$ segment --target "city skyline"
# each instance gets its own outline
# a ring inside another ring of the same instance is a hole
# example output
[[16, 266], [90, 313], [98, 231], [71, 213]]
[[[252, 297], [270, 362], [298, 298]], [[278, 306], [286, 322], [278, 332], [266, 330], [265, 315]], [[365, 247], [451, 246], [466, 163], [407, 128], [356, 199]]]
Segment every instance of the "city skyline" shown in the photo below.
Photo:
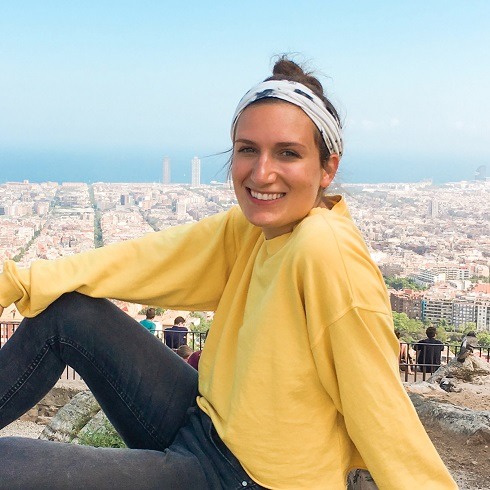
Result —
[[[412, 318], [437, 320], [441, 318], [457, 326], [474, 323], [479, 330], [490, 331], [490, 238], [488, 226], [490, 182], [477, 180], [436, 186], [424, 182], [413, 184], [348, 184], [335, 191], [342, 194], [374, 260], [385, 277], [407, 277], [413, 282], [428, 289], [416, 295], [402, 290], [392, 294], [393, 310], [406, 313]], [[236, 197], [228, 184], [203, 185], [148, 183], [23, 183], [0, 184], [0, 270], [2, 261], [12, 258], [21, 267], [26, 267], [36, 259], [54, 259], [97, 247], [134, 238], [176, 225], [195, 222], [236, 205]]]
[[[141, 184], [162, 183], [168, 185], [195, 185], [219, 183], [225, 183], [232, 185], [228, 170], [229, 160], [222, 160], [215, 168], [204, 167], [205, 173], [203, 178], [201, 159], [196, 156], [186, 162], [183, 168], [179, 168], [177, 172], [173, 173], [172, 159], [165, 155], [159, 165], [155, 164], [148, 166], [145, 175], [149, 177], [141, 179], [142, 171], [138, 168], [138, 179], [124, 179], [124, 173], [114, 172], [107, 178], [94, 178], [89, 175], [80, 174], [75, 178], [64, 178], [64, 175], [56, 175], [52, 178], [45, 178], [36, 174], [23, 174], [22, 178], [0, 178], [0, 184], [21, 182], [40, 183], [52, 182], [65, 183], [81, 182], [90, 184], [99, 182], [110, 183], [120, 183], [125, 184], [132, 183]], [[364, 184], [368, 185], [377, 184], [387, 184], [416, 185], [422, 182], [429, 182], [435, 185], [441, 185], [464, 182], [481, 182], [490, 181], [486, 165], [480, 165], [474, 169], [470, 167], [466, 171], [467, 178], [459, 179], [453, 179], [447, 178], [443, 180], [428, 178], [401, 180], [377, 180], [370, 179], [347, 181], [341, 169], [330, 186], [335, 189], [346, 184]]]
[[[88, 2], [82, 6], [54, 0], [45, 5], [30, 1], [2, 6], [0, 14], [1, 65], [0, 89], [5, 95], [0, 104], [0, 176], [6, 180], [27, 178], [41, 169], [50, 179], [75, 180], [85, 173], [92, 182], [105, 175], [129, 174], [149, 180], [160, 180], [162, 156], [169, 155], [177, 181], [183, 179], [192, 156], [201, 154], [203, 174], [214, 175], [226, 159], [215, 156], [230, 148], [229, 123], [237, 103], [245, 91], [269, 74], [273, 55], [290, 51], [324, 75], [321, 80], [344, 121], [346, 150], [341, 165], [342, 179], [349, 182], [376, 181], [415, 181], [428, 178], [455, 181], [472, 178], [476, 167], [490, 163], [490, 150], [488, 146], [490, 99], [486, 93], [490, 82], [490, 31], [487, 27], [490, 5], [483, 0], [475, 0], [470, 3], [416, 0], [407, 4], [382, 0], [352, 5], [335, 2], [306, 2], [302, 7], [309, 15], [293, 16], [297, 4], [287, 0], [280, 7], [251, 0], [245, 9], [241, 4], [218, 2], [210, 6], [192, 0], [188, 8], [154, 2]], [[146, 177], [149, 168], [158, 168], [153, 178]]]

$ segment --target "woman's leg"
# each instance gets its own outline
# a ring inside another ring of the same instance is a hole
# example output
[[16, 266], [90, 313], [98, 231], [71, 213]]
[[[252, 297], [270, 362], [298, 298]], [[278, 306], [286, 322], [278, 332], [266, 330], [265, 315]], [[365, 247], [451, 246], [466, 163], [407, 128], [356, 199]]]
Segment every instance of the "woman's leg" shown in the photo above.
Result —
[[70, 293], [63, 296], [35, 318], [24, 320], [12, 337], [0, 351], [0, 428], [14, 420], [40, 400], [57, 381], [66, 364], [72, 366], [82, 377], [119, 433], [129, 447], [162, 450], [168, 447], [184, 422], [187, 409], [194, 404], [197, 393], [197, 372], [135, 321], [107, 300], [95, 299], [76, 293]]
[[91, 490], [110, 489], [125, 490], [123, 489], [196, 490], [217, 490], [223, 488], [216, 476], [208, 477], [204, 472], [198, 459], [187, 450], [161, 452], [152, 450], [96, 448], [71, 444], [20, 438], [0, 438], [0, 490], [37, 490], [44, 489], [55, 490], [78, 489]]

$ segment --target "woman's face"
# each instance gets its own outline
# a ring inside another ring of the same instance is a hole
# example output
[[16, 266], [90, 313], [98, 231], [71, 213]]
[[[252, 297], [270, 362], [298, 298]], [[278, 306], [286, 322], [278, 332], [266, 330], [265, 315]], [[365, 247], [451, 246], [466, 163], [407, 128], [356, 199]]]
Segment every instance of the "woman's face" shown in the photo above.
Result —
[[316, 127], [306, 114], [297, 106], [284, 102], [253, 104], [244, 110], [237, 123], [233, 148], [232, 175], [235, 192], [240, 206], [247, 219], [253, 224], [262, 228], [267, 240], [292, 231], [293, 227], [307, 215], [312, 208], [320, 204], [322, 190], [330, 184], [337, 170], [339, 158], [333, 154], [323, 169], [321, 165], [319, 149], [315, 141]]

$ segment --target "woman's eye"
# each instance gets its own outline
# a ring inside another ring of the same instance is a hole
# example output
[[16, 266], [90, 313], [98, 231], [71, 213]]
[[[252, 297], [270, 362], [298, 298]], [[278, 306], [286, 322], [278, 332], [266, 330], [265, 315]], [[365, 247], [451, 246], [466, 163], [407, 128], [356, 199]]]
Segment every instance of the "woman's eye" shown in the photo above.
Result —
[[237, 149], [238, 153], [252, 153], [256, 150], [254, 148], [250, 147], [242, 147]]
[[284, 150], [280, 153], [285, 157], [292, 158], [299, 158], [299, 154], [297, 152], [290, 150]]

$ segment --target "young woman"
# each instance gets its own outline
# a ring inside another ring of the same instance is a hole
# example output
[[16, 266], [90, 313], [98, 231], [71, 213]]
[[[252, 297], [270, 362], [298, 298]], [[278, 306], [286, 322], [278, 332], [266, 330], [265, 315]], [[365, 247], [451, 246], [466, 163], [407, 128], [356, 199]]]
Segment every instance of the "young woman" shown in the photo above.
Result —
[[[272, 77], [251, 89], [240, 102], [232, 122], [233, 153], [231, 171], [239, 206], [193, 224], [181, 226], [52, 262], [38, 261], [28, 270], [18, 270], [13, 262], [6, 262], [0, 280], [0, 304], [5, 307], [14, 302], [27, 318], [0, 352], [0, 428], [11, 422], [37, 402], [54, 384], [67, 363], [74, 367], [87, 384], [130, 449], [99, 449], [18, 438], [0, 439], [0, 488], [99, 488], [246, 489], [344, 489], [349, 470], [368, 467], [380, 489], [428, 488], [432, 490], [457, 488], [422, 427], [400, 381], [398, 369], [398, 348], [384, 284], [341, 197], [324, 195], [337, 170], [343, 147], [340, 120], [317, 79], [286, 58], [275, 64]], [[104, 296], [182, 310], [215, 310], [214, 321], [197, 372], [113, 305]]]

